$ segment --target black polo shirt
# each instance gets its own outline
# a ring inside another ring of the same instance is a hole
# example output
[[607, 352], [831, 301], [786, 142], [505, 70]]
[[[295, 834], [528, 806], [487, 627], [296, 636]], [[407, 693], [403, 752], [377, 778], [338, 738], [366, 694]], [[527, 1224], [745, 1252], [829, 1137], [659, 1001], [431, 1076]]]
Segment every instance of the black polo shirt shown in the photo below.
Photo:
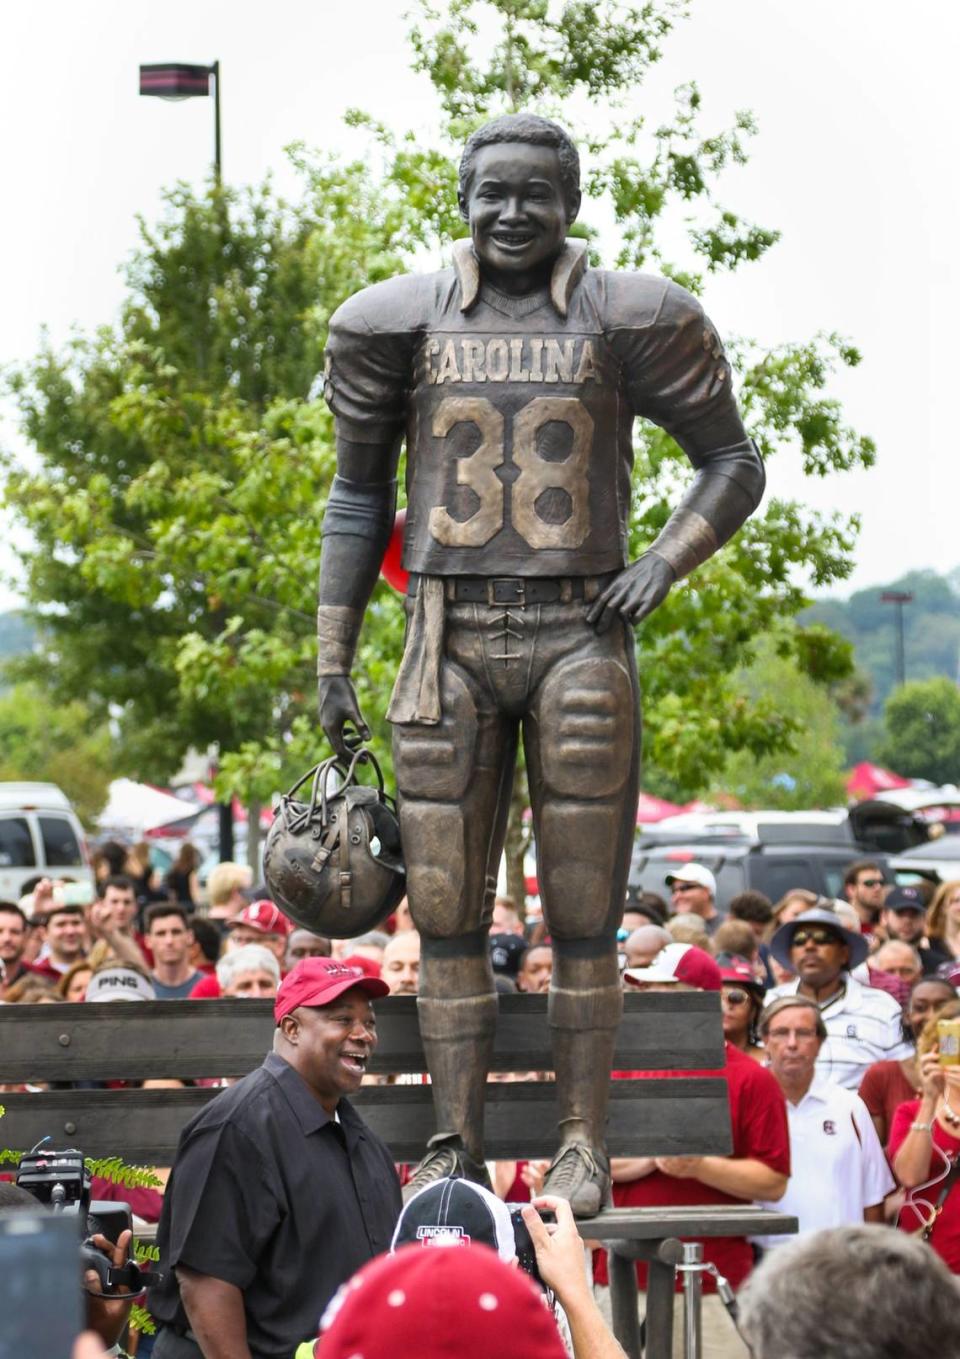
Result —
[[174, 1270], [178, 1264], [225, 1281], [243, 1290], [250, 1350], [256, 1359], [288, 1359], [298, 1344], [316, 1335], [320, 1316], [335, 1290], [371, 1257], [388, 1249], [401, 1206], [399, 1183], [387, 1146], [365, 1124], [345, 1098], [337, 1106], [338, 1122], [326, 1113], [295, 1070], [272, 1052], [262, 1066], [214, 1099], [184, 1128], [166, 1194], [157, 1238], [165, 1279], [150, 1292], [149, 1307], [159, 1321], [183, 1332], [188, 1328]]

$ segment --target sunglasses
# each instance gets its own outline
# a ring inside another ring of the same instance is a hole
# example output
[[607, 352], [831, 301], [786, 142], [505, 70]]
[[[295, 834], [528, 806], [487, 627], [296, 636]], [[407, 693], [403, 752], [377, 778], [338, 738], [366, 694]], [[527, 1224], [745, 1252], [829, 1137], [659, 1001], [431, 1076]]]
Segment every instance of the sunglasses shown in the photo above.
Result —
[[803, 946], [809, 942], [813, 942], [816, 946], [823, 946], [831, 944], [842, 944], [842, 940], [835, 932], [827, 928], [816, 928], [812, 929], [802, 928], [795, 931], [791, 940], [791, 948]]
[[730, 989], [724, 988], [722, 991], [722, 998], [723, 1002], [734, 1007], [739, 1007], [749, 1002], [750, 997], [745, 991], [731, 988]]
[[672, 886], [673, 893], [684, 892], [700, 888], [702, 884], [690, 882], [675, 882]]
[[884, 885], [884, 880], [880, 878], [861, 879], [860, 886], [871, 888], [878, 887]]

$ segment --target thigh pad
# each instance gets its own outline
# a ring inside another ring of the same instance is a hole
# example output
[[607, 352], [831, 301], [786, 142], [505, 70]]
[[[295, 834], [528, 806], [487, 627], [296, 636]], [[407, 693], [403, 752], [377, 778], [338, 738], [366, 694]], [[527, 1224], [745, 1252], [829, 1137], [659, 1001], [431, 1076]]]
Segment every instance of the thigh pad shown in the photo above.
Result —
[[621, 662], [609, 657], [587, 657], [558, 664], [545, 681], [537, 707], [541, 767], [546, 791], [565, 798], [603, 798], [613, 796], [626, 785], [631, 770], [637, 733], [636, 705], [629, 672]]

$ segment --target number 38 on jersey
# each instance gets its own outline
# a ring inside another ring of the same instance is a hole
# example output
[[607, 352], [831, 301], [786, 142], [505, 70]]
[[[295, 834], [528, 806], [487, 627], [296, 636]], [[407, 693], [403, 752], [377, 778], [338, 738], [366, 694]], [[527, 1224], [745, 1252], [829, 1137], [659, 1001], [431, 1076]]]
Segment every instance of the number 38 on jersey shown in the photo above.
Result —
[[465, 517], [455, 517], [447, 506], [435, 506], [428, 517], [431, 535], [446, 547], [483, 547], [503, 528], [505, 520], [505, 482], [498, 473], [504, 464], [507, 438], [512, 448], [511, 519], [513, 527], [531, 549], [580, 547], [590, 533], [588, 470], [595, 422], [578, 397], [536, 396], [507, 416], [486, 397], [448, 396], [433, 411], [432, 435], [445, 440], [460, 426], [472, 425], [479, 434], [479, 442], [472, 452], [456, 459], [456, 485], [469, 493], [455, 496]]
[[620, 568], [625, 554], [624, 510], [630, 505], [631, 416], [622, 399], [618, 368], [600, 336], [591, 332], [505, 335], [452, 330], [445, 337], [426, 336], [415, 364], [408, 443], [408, 512], [404, 560], [408, 569], [426, 574], [525, 575], [587, 575]]

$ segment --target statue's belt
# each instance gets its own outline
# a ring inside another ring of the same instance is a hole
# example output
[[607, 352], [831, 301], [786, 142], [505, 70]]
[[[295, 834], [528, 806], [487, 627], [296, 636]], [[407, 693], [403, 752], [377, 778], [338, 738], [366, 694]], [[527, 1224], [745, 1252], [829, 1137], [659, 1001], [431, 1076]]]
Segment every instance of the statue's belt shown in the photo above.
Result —
[[[498, 606], [524, 607], [532, 605], [594, 600], [616, 573], [608, 573], [601, 576], [554, 578], [528, 577], [448, 577], [443, 580], [443, 596], [448, 603], [476, 603]], [[411, 573], [407, 591], [409, 596], [416, 598], [420, 581], [428, 578]]]
[[445, 603], [449, 602], [520, 608], [532, 605], [594, 600], [616, 573], [600, 576], [557, 578], [523, 577], [439, 577], [411, 574], [407, 592], [414, 598], [408, 621], [405, 649], [387, 712], [388, 720], [396, 724], [436, 725], [441, 721], [440, 678], [443, 647]]

